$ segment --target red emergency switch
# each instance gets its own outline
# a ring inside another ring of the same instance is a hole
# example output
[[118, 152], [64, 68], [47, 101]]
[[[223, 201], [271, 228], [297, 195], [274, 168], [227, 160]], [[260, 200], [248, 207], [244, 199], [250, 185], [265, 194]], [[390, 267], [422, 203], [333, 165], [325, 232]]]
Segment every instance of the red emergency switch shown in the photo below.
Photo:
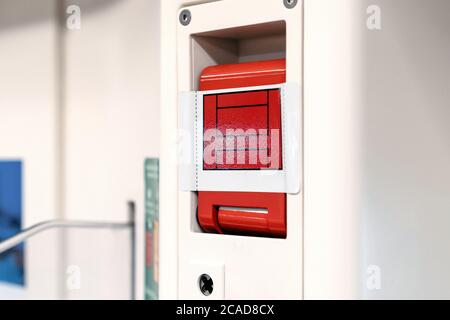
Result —
[[[282, 170], [282, 148], [281, 93], [279, 88], [258, 88], [250, 90], [238, 88], [266, 86], [284, 83], [286, 78], [285, 59], [214, 66], [204, 69], [200, 77], [200, 90], [234, 89], [230, 92], [204, 94], [203, 100], [204, 155], [207, 150], [214, 150], [209, 158], [204, 156], [203, 170]], [[198, 193], [198, 222], [203, 229], [208, 232], [275, 237], [286, 237], [286, 193], [250, 192], [230, 192], [214, 192], [202, 191]], [[209, 132], [217, 133], [212, 139]], [[213, 142], [215, 148], [209, 148]]]

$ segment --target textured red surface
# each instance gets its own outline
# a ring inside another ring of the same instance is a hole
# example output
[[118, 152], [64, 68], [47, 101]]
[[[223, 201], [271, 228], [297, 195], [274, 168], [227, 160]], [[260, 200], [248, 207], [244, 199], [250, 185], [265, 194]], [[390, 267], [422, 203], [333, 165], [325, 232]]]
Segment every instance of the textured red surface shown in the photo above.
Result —
[[[219, 145], [219, 150], [227, 151], [230, 161], [226, 161], [225, 152], [216, 154], [216, 163], [210, 163], [204, 162], [204, 169], [259, 169], [263, 168], [282, 169], [281, 148], [281, 120], [280, 89], [275, 89], [237, 93], [217, 94], [204, 96], [204, 131], [217, 128], [226, 139]], [[270, 134], [274, 129], [279, 131], [277, 148], [271, 148]], [[204, 147], [217, 142], [214, 138], [212, 141], [204, 141]], [[256, 154], [254, 161], [250, 161], [250, 153]], [[241, 131], [230, 134], [228, 130], [235, 130], [240, 129]], [[238, 153], [240, 153], [244, 161], [238, 161]], [[268, 162], [273, 157], [278, 158], [276, 162]], [[264, 157], [258, 154], [262, 149]], [[243, 145], [238, 145], [240, 138]], [[239, 136], [246, 133], [245, 137]], [[251, 138], [255, 141], [250, 142]]]

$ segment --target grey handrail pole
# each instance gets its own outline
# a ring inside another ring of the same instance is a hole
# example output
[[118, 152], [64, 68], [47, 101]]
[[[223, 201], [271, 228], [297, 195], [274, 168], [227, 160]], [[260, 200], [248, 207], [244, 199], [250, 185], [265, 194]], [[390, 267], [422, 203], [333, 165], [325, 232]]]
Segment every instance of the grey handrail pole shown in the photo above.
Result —
[[0, 243], [0, 254], [16, 246], [22, 242], [37, 234], [49, 229], [58, 228], [80, 228], [84, 229], [88, 228], [99, 229], [121, 229], [132, 228], [134, 232], [134, 221], [124, 222], [125, 223], [115, 222], [75, 221], [66, 220], [51, 220], [38, 223], [30, 227], [23, 230], [17, 234], [1, 242]]

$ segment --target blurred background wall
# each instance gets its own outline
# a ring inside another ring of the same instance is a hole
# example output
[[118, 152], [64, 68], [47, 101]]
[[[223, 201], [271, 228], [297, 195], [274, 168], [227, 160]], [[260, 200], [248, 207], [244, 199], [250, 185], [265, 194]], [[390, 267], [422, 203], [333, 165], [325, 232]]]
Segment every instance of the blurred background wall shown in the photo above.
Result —
[[[363, 99], [361, 124], [362, 178], [363, 203], [361, 231], [364, 293], [366, 298], [437, 299], [450, 299], [450, 182], [450, 37], [450, 2], [446, 0], [423, 1], [419, 0], [367, 0], [362, 3], [365, 9], [372, 4], [378, 5], [381, 10], [381, 31], [363, 30], [361, 41], [362, 95]], [[382, 286], [378, 289], [365, 285], [371, 274], [370, 266], [379, 266]]]
[[[47, 219], [68, 219], [104, 221], [126, 221], [128, 217], [127, 202], [134, 201], [138, 218], [137, 239], [137, 293], [140, 298], [143, 292], [144, 242], [144, 173], [143, 169], [145, 157], [156, 157], [159, 153], [159, 0], [125, 0], [65, 1], [61, 0], [0, 0], [0, 160], [18, 159], [23, 162], [23, 228]], [[130, 282], [122, 274], [130, 274], [129, 243], [128, 238], [105, 233], [97, 237], [77, 232], [64, 233], [53, 232], [29, 243], [26, 253], [26, 274], [26, 289], [45, 298], [62, 297], [70, 298], [85, 297], [128, 297]], [[85, 290], [66, 290], [67, 267], [78, 264], [81, 268]], [[70, 5], [77, 5], [81, 10], [81, 24], [79, 29], [68, 29], [65, 23], [74, 12], [65, 12]], [[89, 269], [91, 264], [86, 257], [99, 258], [95, 270]], [[51, 276], [43, 276], [42, 272], [49, 272]]]
[[[310, 169], [314, 166], [322, 166], [322, 173], [305, 183], [305, 293], [307, 297], [320, 298], [341, 294], [356, 284], [358, 297], [376, 299], [450, 298], [450, 236], [449, 232], [450, 222], [450, 61], [449, 21], [450, 2], [446, 0], [349, 0], [336, 2], [331, 0], [304, 0], [305, 26], [305, 78], [304, 82], [305, 106], [305, 179], [312, 176]], [[309, 211], [308, 195], [312, 189], [319, 198], [321, 210]], [[346, 198], [354, 207], [337, 206], [332, 194]], [[327, 177], [341, 176], [340, 180], [318, 185], [317, 181], [327, 181]], [[375, 13], [378, 11], [377, 28], [368, 28]], [[352, 280], [346, 270], [353, 270], [355, 260], [359, 264]], [[347, 228], [342, 228], [342, 220], [350, 217]], [[354, 258], [354, 245], [358, 246], [358, 260]], [[351, 239], [345, 247], [341, 239]]]
[[[8, 158], [23, 161], [23, 198], [22, 221], [24, 228], [40, 221], [62, 217], [58, 209], [58, 176], [59, 164], [58, 160], [59, 110], [58, 99], [60, 88], [58, 84], [58, 51], [57, 40], [59, 31], [56, 16], [57, 9], [56, 2], [52, 0], [34, 1], [15, 1], [1, 0], [0, 5], [0, 109], [1, 116], [0, 127], [0, 155], [3, 160]], [[58, 243], [56, 237], [50, 236], [42, 244], [41, 248], [26, 250], [26, 264], [45, 265], [51, 273], [56, 271], [58, 265], [57, 252]], [[43, 277], [26, 267], [25, 282], [31, 284], [30, 290], [41, 287], [46, 297], [53, 297], [58, 294], [58, 285], [55, 277], [44, 283], [40, 281]]]
[[[83, 0], [79, 1], [65, 1], [65, 6], [76, 4], [81, 8], [82, 16], [81, 29], [72, 31], [65, 29], [63, 62], [65, 79], [64, 104], [64, 150], [63, 154], [65, 190], [64, 209], [66, 218], [123, 221], [127, 219], [127, 201], [134, 201], [136, 205], [138, 257], [136, 263], [138, 267], [137, 292], [143, 293], [144, 211], [144, 158], [159, 156], [159, 67], [159, 0], [107, 0], [99, 1]], [[111, 261], [121, 261], [114, 249], [102, 255], [110, 254]], [[127, 272], [127, 264], [119, 265], [123, 268], [123, 274]], [[115, 282], [113, 273], [110, 278], [105, 280]], [[80, 243], [80, 238], [70, 240]], [[128, 257], [122, 257], [128, 262]], [[103, 269], [109, 269], [106, 264]], [[110, 261], [104, 256], [103, 260]]]

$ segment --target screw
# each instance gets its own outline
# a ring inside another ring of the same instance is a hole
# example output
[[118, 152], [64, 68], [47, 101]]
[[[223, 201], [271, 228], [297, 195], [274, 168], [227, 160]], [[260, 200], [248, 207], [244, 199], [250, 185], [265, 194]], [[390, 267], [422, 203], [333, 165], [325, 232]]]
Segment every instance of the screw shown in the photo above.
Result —
[[284, 6], [289, 9], [291, 9], [295, 7], [297, 5], [298, 1], [299, 0], [283, 0]]
[[189, 10], [185, 9], [186, 10], [182, 10], [179, 16], [179, 20], [182, 25], [186, 26], [190, 24], [192, 18], [191, 13]]
[[208, 296], [212, 294], [213, 290], [213, 281], [211, 277], [207, 274], [202, 274], [199, 279], [199, 288], [203, 295]]

